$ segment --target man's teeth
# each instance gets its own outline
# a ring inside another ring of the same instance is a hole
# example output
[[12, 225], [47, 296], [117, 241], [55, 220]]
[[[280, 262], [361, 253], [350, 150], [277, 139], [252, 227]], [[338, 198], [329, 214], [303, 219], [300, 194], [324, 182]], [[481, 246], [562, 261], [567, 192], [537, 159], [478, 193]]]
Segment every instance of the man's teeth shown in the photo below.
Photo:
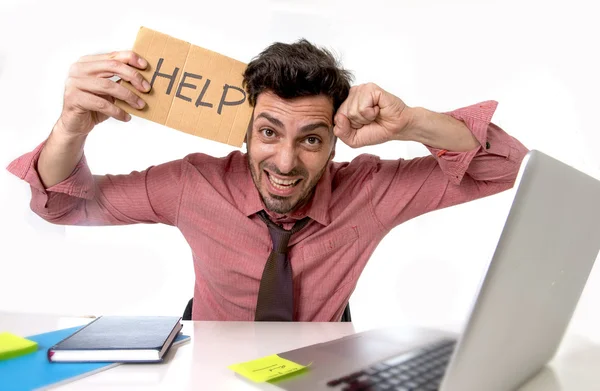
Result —
[[276, 178], [270, 175], [268, 175], [269, 179], [273, 185], [277, 188], [283, 189], [291, 186], [296, 184], [299, 180], [298, 179], [292, 180], [285, 180]]

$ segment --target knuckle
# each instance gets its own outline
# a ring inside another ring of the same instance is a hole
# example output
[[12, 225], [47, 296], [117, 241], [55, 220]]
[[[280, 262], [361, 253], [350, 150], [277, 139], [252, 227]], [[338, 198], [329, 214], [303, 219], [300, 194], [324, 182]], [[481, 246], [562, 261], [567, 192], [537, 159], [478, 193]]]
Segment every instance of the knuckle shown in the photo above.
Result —
[[117, 60], [113, 59], [107, 61], [107, 67], [112, 70], [117, 70], [119, 67], [121, 63]]
[[75, 85], [76, 82], [74, 78], [72, 77], [68, 77], [65, 82], [65, 91], [68, 92], [69, 92], [76, 88]]
[[138, 98], [138, 96], [134, 93], [131, 91], [126, 89], [125, 100], [132, 102], [137, 102]]
[[80, 67], [80, 62], [76, 62], [71, 65], [68, 72], [69, 76], [77, 75], [79, 73], [81, 66]]
[[128, 60], [136, 60], [137, 58], [137, 57], [136, 53], [131, 50], [129, 50], [124, 52], [124, 57]]
[[140, 72], [136, 71], [132, 71], [133, 73], [132, 75], [135, 80], [141, 84], [142, 83], [144, 79]]
[[358, 112], [361, 116], [365, 117], [366, 115], [370, 114], [370, 108], [368, 107], [366, 107], [362, 106], [364, 107], [359, 107]]
[[99, 85], [102, 89], [109, 90], [113, 89], [115, 83], [108, 79], [103, 78], [99, 78], [97, 79], [96, 79]]
[[98, 110], [103, 111], [107, 110], [109, 107], [109, 102], [103, 99], [101, 99], [97, 102], [97, 106]]
[[352, 122], [357, 120], [358, 118], [359, 120], [359, 114], [353, 110], [354, 111], [349, 112], [347, 116], [348, 119]]
[[64, 102], [67, 104], [71, 102], [75, 93], [73, 89], [70, 89], [66, 88], [64, 94]]
[[115, 117], [116, 117], [123, 120], [126, 118], [127, 114], [125, 111], [119, 108], [115, 107]]

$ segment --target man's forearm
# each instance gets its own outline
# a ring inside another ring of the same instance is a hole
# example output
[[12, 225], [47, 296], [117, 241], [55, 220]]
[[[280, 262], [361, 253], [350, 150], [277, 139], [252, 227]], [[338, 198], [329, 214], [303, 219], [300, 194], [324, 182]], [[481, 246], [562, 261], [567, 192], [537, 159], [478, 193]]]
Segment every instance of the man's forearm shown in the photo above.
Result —
[[416, 141], [431, 147], [456, 152], [463, 152], [472, 150], [479, 146], [479, 143], [473, 134], [464, 123], [448, 115], [434, 112], [418, 107], [407, 108], [410, 112], [410, 125], [402, 133], [398, 135], [398, 140], [411, 141]]
[[58, 122], [52, 131], [41, 152], [38, 162], [37, 169], [41, 180], [46, 189], [61, 182], [70, 176], [83, 155], [83, 151], [86, 135], [69, 135], [60, 130]]

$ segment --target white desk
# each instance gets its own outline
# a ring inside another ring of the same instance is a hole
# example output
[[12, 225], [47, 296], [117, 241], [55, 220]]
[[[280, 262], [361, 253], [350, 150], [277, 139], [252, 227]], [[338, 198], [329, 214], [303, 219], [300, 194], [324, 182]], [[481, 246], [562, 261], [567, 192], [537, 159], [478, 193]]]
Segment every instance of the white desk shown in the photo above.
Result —
[[[191, 341], [170, 351], [164, 364], [122, 365], [56, 388], [62, 390], [190, 390], [257, 390], [253, 385], [239, 378], [226, 367], [231, 364], [250, 360], [272, 354], [338, 338], [355, 332], [353, 325], [349, 323], [285, 323], [279, 324], [264, 322], [184, 322], [183, 333], [191, 336]], [[583, 338], [567, 335], [555, 359], [539, 374], [523, 387], [520, 391], [558, 391], [567, 390], [586, 391], [600, 391], [600, 346], [592, 344]], [[25, 336], [88, 323], [90, 318], [73, 318], [43, 315], [32, 315], [0, 313], [0, 330], [8, 331]]]

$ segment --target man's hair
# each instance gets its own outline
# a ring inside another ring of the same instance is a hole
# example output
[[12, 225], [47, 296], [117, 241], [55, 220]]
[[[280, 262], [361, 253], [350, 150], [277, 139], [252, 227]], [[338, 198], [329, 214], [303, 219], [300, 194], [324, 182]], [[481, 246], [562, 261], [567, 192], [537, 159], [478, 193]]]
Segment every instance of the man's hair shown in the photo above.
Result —
[[301, 39], [293, 44], [275, 43], [269, 46], [249, 63], [243, 75], [243, 85], [247, 92], [250, 105], [254, 107], [259, 94], [266, 91], [271, 91], [281, 98], [288, 99], [305, 96], [313, 96], [322, 94], [332, 99], [334, 114], [349, 94], [352, 73], [343, 69], [329, 50], [317, 47], [305, 39]]

